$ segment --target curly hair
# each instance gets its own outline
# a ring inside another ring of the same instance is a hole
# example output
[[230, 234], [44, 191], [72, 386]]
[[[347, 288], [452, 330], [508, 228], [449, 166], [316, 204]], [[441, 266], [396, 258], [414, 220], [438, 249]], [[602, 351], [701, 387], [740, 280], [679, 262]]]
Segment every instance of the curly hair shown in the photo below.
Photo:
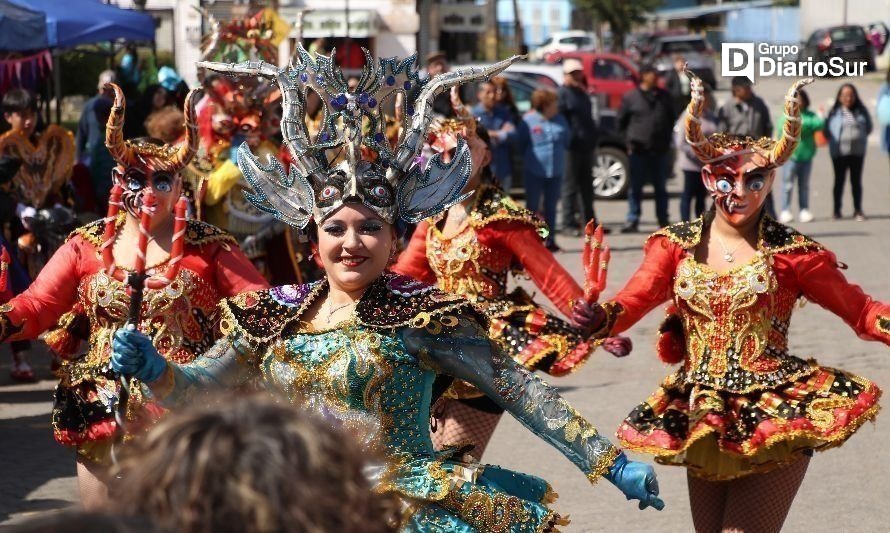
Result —
[[185, 133], [185, 118], [182, 111], [173, 106], [166, 106], [150, 114], [145, 121], [145, 128], [149, 136], [159, 139], [167, 144], [172, 144], [179, 140]]
[[369, 481], [363, 473], [367, 456], [356, 439], [335, 429], [328, 423], [289, 403], [277, 401], [266, 394], [254, 393], [232, 399], [230, 395], [200, 407], [185, 409], [171, 414], [144, 437], [133, 441], [116, 471], [117, 480], [111, 491], [113, 509], [152, 518], [158, 526], [185, 533], [242, 531], [315, 532], [355, 531], [382, 532], [394, 531], [397, 526], [397, 504], [392, 497], [373, 492]]

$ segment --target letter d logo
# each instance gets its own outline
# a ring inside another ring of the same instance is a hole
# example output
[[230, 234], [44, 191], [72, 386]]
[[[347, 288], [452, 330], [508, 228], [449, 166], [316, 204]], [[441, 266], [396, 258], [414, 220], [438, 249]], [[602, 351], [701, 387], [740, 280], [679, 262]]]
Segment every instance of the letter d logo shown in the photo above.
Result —
[[721, 75], [724, 77], [745, 76], [754, 83], [754, 43], [722, 43], [721, 52]]

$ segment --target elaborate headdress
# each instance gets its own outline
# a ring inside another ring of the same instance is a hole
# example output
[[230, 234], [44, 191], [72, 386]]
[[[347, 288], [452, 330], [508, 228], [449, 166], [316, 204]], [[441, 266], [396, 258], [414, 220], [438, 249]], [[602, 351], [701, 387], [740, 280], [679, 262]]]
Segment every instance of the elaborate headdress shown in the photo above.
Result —
[[180, 146], [174, 146], [149, 142], [140, 140], [134, 141], [125, 140], [123, 134], [125, 106], [125, 98], [120, 87], [114, 84], [109, 84], [105, 86], [115, 92], [114, 103], [106, 125], [106, 146], [117, 163], [125, 167], [146, 167], [155, 172], [161, 170], [174, 174], [183, 169], [191, 160], [197, 152], [199, 142], [194, 108], [200, 95], [200, 90], [196, 89], [189, 92], [185, 100], [184, 107], [185, 123], [186, 127], [185, 140]]
[[15, 173], [13, 179], [24, 201], [35, 208], [43, 207], [52, 192], [56, 192], [65, 184], [71, 175], [75, 160], [75, 143], [72, 133], [58, 125], [50, 125], [39, 138], [36, 147], [21, 131], [11, 130], [0, 137], [0, 157], [13, 157], [22, 163]]
[[[247, 198], [258, 207], [295, 227], [304, 228], [314, 216], [319, 223], [345, 203], [361, 203], [392, 224], [397, 216], [408, 222], [415, 222], [431, 216], [462, 200], [462, 191], [472, 171], [469, 150], [463, 140], [459, 141], [452, 161], [446, 165], [436, 156], [423, 171], [414, 161], [422, 147], [432, 120], [432, 102], [438, 94], [460, 84], [496, 75], [517, 60], [517, 56], [486, 67], [469, 68], [443, 74], [428, 81], [420, 81], [415, 54], [400, 62], [397, 58], [381, 58], [376, 64], [368, 51], [363, 49], [366, 61], [356, 86], [351, 91], [341, 70], [330, 58], [319, 54], [315, 59], [299, 46], [297, 60], [283, 69], [261, 61], [250, 61], [237, 64], [203, 63], [198, 65], [222, 72], [260, 76], [276, 80], [283, 95], [282, 136], [294, 162], [288, 173], [274, 156], [261, 163], [244, 144], [239, 149], [239, 166], [255, 192]], [[402, 92], [402, 132], [394, 150], [385, 137], [385, 122], [381, 104]], [[322, 125], [317, 134], [310, 136], [304, 120], [307, 91], [316, 91], [324, 105]], [[364, 158], [362, 147], [377, 157]]]
[[784, 108], [785, 118], [782, 136], [778, 141], [768, 137], [754, 139], [750, 137], [719, 133], [705, 137], [702, 132], [700, 122], [704, 101], [704, 92], [702, 82], [691, 70], [685, 68], [685, 72], [691, 81], [691, 99], [687, 109], [686, 124], [686, 138], [692, 149], [703, 164], [708, 165], [736, 156], [753, 153], [759, 154], [768, 161], [768, 168], [775, 168], [782, 165], [793, 153], [798, 143], [801, 129], [801, 120], [800, 116], [801, 106], [798, 94], [800, 88], [813, 82], [813, 78], [801, 79], [792, 84], [786, 95]]

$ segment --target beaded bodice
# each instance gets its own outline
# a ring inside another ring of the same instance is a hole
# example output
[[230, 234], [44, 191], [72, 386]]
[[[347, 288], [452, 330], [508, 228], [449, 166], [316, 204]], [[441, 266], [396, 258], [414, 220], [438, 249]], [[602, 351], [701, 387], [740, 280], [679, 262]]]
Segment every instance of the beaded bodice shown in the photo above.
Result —
[[431, 267], [436, 276], [439, 288], [444, 291], [465, 296], [471, 300], [479, 302], [502, 297], [506, 292], [508, 275], [513, 259], [511, 254], [500, 253], [479, 242], [478, 235], [472, 224], [468, 223], [456, 234], [448, 238], [434, 225], [430, 225], [427, 241], [427, 256]]
[[811, 365], [787, 353], [787, 333], [793, 308], [798, 295], [779, 285], [765, 253], [758, 252], [747, 262], [721, 274], [689, 255], [679, 262], [674, 280], [674, 298], [684, 325], [687, 355], [681, 375], [688, 381], [735, 392], [773, 387], [810, 371]]
[[430, 394], [434, 373], [423, 368], [414, 356], [409, 355], [397, 331], [371, 329], [353, 321], [338, 329], [322, 332], [301, 331], [273, 343], [262, 357], [260, 368], [266, 382], [282, 390], [292, 400], [301, 399], [311, 406], [367, 434], [372, 447], [383, 448], [388, 455], [432, 456], [433, 449], [428, 429]]
[[546, 234], [546, 228], [542, 220], [533, 213], [519, 206], [497, 186], [483, 185], [476, 194], [476, 198], [469, 210], [467, 220], [454, 235], [446, 236], [436, 225], [442, 220], [442, 215], [430, 224], [427, 237], [427, 257], [441, 290], [467, 297], [472, 301], [479, 302], [501, 298], [506, 294], [508, 274], [512, 271], [520, 271], [521, 267], [513, 253], [506, 249], [496, 247], [480, 238], [480, 232], [490, 225], [499, 222], [513, 222], [528, 226]]

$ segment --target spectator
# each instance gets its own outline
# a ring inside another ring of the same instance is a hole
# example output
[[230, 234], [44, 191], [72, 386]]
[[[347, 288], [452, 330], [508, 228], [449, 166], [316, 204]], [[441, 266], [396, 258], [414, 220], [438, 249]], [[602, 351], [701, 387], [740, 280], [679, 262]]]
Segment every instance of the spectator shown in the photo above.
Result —
[[565, 154], [568, 147], [569, 132], [568, 124], [559, 112], [558, 99], [556, 92], [540, 88], [533, 93], [531, 99], [532, 109], [524, 117], [524, 122], [530, 138], [530, 149], [525, 152], [524, 180], [527, 207], [534, 212], [541, 212], [541, 200], [543, 199], [543, 208], [544, 218], [550, 230], [545, 245], [552, 251], [559, 251], [554, 235], [557, 208], [565, 169]]
[[100, 211], [106, 207], [108, 202], [112, 185], [112, 170], [116, 167], [116, 163], [104, 143], [106, 125], [113, 105], [111, 100], [99, 99], [93, 107], [94, 118], [101, 127], [101, 135], [103, 142], [94, 144], [89, 155], [89, 173], [96, 203]]
[[[440, 51], [435, 51], [428, 55], [425, 62], [426, 66], [426, 78], [430, 79], [440, 74], [446, 73], [450, 71], [450, 66], [446, 54]], [[451, 105], [450, 97], [447, 91], [436, 97], [433, 104], [433, 109], [435, 113], [446, 118], [455, 118], [455, 113]], [[459, 86], [459, 95], [462, 101], [466, 101], [462, 86]], [[416, 91], [420, 88], [413, 88], [412, 90]]]
[[97, 103], [103, 100], [111, 103], [113, 99], [113, 92], [104, 88], [106, 84], [115, 82], [115, 73], [110, 70], [104, 70], [99, 76], [97, 89], [98, 93], [85, 102], [80, 117], [76, 134], [76, 147], [77, 161], [89, 166], [90, 162], [90, 155], [97, 144], [104, 144], [104, 136], [105, 122], [98, 122], [95, 110]]
[[[686, 58], [679, 54], [674, 54], [673, 59], [674, 69], [667, 75], [666, 84], [666, 89], [670, 94], [673, 102], [675, 118], [683, 114], [691, 98], [691, 87], [689, 78], [685, 75], [684, 70], [686, 66]], [[714, 114], [713, 109], [710, 114]], [[684, 139], [682, 144], [686, 144]]]
[[[773, 132], [769, 110], [764, 101], [753, 92], [751, 80], [743, 76], [732, 77], [731, 88], [733, 98], [722, 106], [718, 113], [718, 131], [741, 136], [748, 136], [754, 139], [765, 137], [771, 137]], [[764, 202], [766, 213], [773, 217], [776, 216], [771, 191]]]
[[322, 55], [324, 56], [328, 55], [327, 46], [327, 39], [324, 37], [320, 37], [315, 39], [310, 43], [309, 47], [308, 52], [313, 58], [317, 58], [318, 55]]
[[477, 94], [478, 104], [473, 107], [472, 113], [487, 130], [492, 142], [492, 157], [491, 170], [503, 190], [509, 194], [512, 180], [512, 147], [517, 130], [510, 113], [506, 108], [498, 105], [495, 98], [495, 85], [490, 81], [480, 82]]
[[[692, 147], [686, 140], [686, 109], [681, 114], [674, 127], [674, 141], [680, 152], [680, 166], [684, 176], [684, 183], [680, 203], [680, 216], [683, 221], [692, 220], [691, 211], [694, 207], [695, 219], [703, 214], [708, 194], [703, 182], [701, 174], [702, 163], [696, 156]], [[716, 103], [712, 92], [709, 87], [704, 87], [704, 102], [700, 119], [700, 124], [703, 134], [707, 137], [717, 131]]]
[[[798, 192], [799, 221], [805, 223], [813, 220], [813, 216], [809, 209], [809, 182], [812, 166], [812, 161], [816, 153], [817, 147], [815, 139], [815, 133], [823, 129], [825, 124], [824, 119], [809, 109], [810, 101], [808, 94], [801, 88], [798, 92], [799, 96], [801, 112], [801, 123], [800, 140], [790, 159], [783, 167], [782, 182], [782, 209], [779, 219], [781, 223], [789, 223], [794, 219], [791, 210], [792, 197], [796, 180]], [[782, 131], [785, 118], [783, 114], [777, 125], [777, 130]]]
[[240, 531], [315, 532], [363, 531], [372, 532], [394, 531], [396, 506], [390, 497], [373, 492], [365, 470], [371, 468], [356, 437], [334, 429], [327, 422], [310, 415], [310, 411], [258, 394], [232, 399], [229, 395], [209, 405], [174, 411], [143, 438], [134, 440], [131, 449], [117, 469], [119, 482], [112, 491], [111, 507], [117, 512], [151, 517], [159, 527], [183, 533]]
[[158, 84], [167, 91], [167, 100], [175, 107], [182, 109], [186, 97], [189, 91], [189, 87], [177, 72], [172, 68], [168, 66], [162, 66], [157, 73]]
[[33, 142], [37, 141], [35, 133], [37, 125], [37, 102], [33, 94], [24, 89], [17, 88], [11, 90], [4, 95], [2, 99], [3, 116], [5, 120], [9, 125], [11, 131], [17, 131], [21, 132], [23, 136]]
[[772, 136], [772, 125], [769, 110], [764, 101], [753, 92], [751, 80], [743, 76], [737, 76], [732, 79], [731, 88], [733, 99], [724, 104], [718, 112], [718, 131], [744, 136], [748, 136], [754, 139]]
[[658, 86], [658, 74], [653, 65], [643, 65], [640, 70], [640, 80], [637, 88], [624, 95], [618, 115], [618, 125], [627, 145], [630, 167], [630, 185], [628, 197], [629, 209], [626, 222], [622, 229], [622, 233], [637, 233], [641, 214], [642, 189], [646, 181], [650, 182], [654, 187], [656, 213], [659, 225], [663, 227], [669, 224], [668, 201], [666, 182], [670, 172], [671, 148], [674, 121], [673, 103], [669, 94]]
[[[581, 61], [570, 58], [563, 61], [564, 84], [558, 90], [558, 102], [559, 110], [569, 126], [569, 144], [566, 156], [566, 171], [562, 191], [563, 217], [563, 232], [577, 236], [581, 234], [581, 228], [588, 221], [595, 218], [592, 166], [598, 141], [598, 130], [592, 114], [592, 108]], [[582, 220], [575, 220], [579, 200]]]
[[122, 88], [128, 99], [136, 97], [141, 79], [141, 72], [142, 66], [135, 43], [127, 43], [124, 54], [121, 59], [116, 73], [116, 77], [119, 81], [118, 85]]
[[846, 83], [838, 91], [835, 102], [826, 119], [825, 135], [828, 139], [834, 171], [834, 183], [833, 194], [834, 208], [833, 219], [842, 219], [842, 203], [847, 171], [849, 170], [854, 209], [855, 220], [862, 221], [866, 218], [862, 209], [862, 175], [868, 135], [872, 132], [872, 123], [869, 113], [859, 98], [857, 90], [852, 84]]
[[[513, 176], [511, 183], [518, 180], [524, 184], [523, 161], [529, 148], [529, 135], [524, 122], [523, 117], [517, 106], [508, 82], [506, 78], [502, 76], [495, 76], [491, 80], [495, 87], [495, 100], [498, 106], [507, 109], [517, 130], [515, 135], [511, 144], [511, 165]], [[556, 227], [551, 227], [554, 231]]]
[[145, 122], [146, 131], [149, 136], [160, 140], [167, 144], [176, 144], [185, 133], [185, 118], [183, 112], [179, 109], [173, 106], [166, 106], [152, 113]]
[[881, 145], [884, 152], [890, 154], [890, 67], [888, 69], [885, 80], [880, 87], [877, 100], [877, 119], [881, 129]]

